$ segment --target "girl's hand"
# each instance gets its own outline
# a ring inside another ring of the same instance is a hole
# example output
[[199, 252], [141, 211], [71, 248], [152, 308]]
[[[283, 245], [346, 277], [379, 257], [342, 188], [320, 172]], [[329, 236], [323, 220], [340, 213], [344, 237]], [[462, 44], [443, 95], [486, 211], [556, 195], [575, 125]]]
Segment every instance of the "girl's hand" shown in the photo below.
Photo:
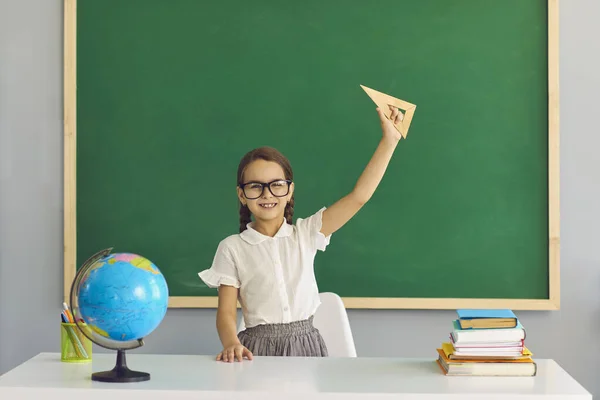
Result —
[[378, 106], [376, 109], [379, 115], [381, 126], [383, 133], [383, 139], [389, 139], [392, 143], [396, 143], [402, 138], [400, 133], [393, 124], [392, 121], [397, 124], [403, 120], [404, 116], [396, 107], [389, 105], [389, 107], [392, 112], [389, 120]]
[[216, 360], [226, 362], [242, 361], [244, 357], [252, 361], [253, 355], [247, 348], [240, 344], [236, 344], [226, 348], [220, 353], [217, 355]]

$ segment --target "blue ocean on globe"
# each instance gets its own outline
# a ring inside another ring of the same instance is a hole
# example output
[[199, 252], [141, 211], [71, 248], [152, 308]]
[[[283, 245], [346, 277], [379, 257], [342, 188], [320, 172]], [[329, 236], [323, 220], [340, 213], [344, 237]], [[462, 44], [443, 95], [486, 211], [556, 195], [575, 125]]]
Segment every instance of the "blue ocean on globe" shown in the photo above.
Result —
[[106, 338], [124, 342], [125, 341], [140, 339], [150, 334], [160, 324], [166, 313], [168, 305], [168, 289], [166, 281], [159, 269], [150, 261], [138, 255], [129, 253], [115, 253], [104, 257], [92, 265], [84, 277], [77, 294], [80, 315], [88, 326], [98, 334]]

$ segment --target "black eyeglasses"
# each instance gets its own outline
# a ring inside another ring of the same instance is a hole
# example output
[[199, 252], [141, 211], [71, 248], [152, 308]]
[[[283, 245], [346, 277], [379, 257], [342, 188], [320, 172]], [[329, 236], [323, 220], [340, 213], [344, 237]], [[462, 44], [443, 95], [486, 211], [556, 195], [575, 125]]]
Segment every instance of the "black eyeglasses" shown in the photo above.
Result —
[[289, 194], [289, 189], [292, 182], [291, 180], [277, 180], [266, 183], [258, 182], [249, 182], [237, 185], [242, 189], [244, 194], [247, 199], [256, 199], [262, 196], [265, 187], [268, 187], [269, 191], [276, 197], [283, 197]]

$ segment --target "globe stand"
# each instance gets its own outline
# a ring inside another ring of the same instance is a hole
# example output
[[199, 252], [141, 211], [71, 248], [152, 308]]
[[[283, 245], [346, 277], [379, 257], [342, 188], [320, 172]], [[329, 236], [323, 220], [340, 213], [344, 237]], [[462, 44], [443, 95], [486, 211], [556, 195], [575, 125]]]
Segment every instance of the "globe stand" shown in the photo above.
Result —
[[123, 382], [125, 383], [146, 381], [150, 379], [150, 374], [145, 372], [131, 370], [127, 367], [125, 350], [118, 350], [117, 354], [116, 365], [112, 370], [93, 373], [92, 378], [93, 381], [108, 382]]

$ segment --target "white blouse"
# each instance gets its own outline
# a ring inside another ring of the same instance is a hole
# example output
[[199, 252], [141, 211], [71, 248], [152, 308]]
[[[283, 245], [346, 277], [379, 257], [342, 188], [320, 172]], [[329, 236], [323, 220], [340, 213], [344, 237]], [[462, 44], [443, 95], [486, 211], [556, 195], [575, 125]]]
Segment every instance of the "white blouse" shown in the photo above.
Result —
[[241, 305], [245, 324], [247, 328], [262, 324], [285, 323], [306, 319], [313, 315], [320, 304], [319, 293], [314, 273], [313, 261], [317, 250], [325, 251], [331, 236], [325, 237], [320, 231], [322, 224], [322, 215], [324, 207], [306, 219], [298, 218], [294, 225], [288, 224], [285, 220], [274, 237], [266, 236], [253, 229], [253, 223], [247, 224], [247, 229], [241, 233], [229, 236], [220, 242], [211, 267], [198, 273], [200, 277], [210, 288], [217, 288], [221, 285], [227, 285], [239, 288], [238, 299]]

